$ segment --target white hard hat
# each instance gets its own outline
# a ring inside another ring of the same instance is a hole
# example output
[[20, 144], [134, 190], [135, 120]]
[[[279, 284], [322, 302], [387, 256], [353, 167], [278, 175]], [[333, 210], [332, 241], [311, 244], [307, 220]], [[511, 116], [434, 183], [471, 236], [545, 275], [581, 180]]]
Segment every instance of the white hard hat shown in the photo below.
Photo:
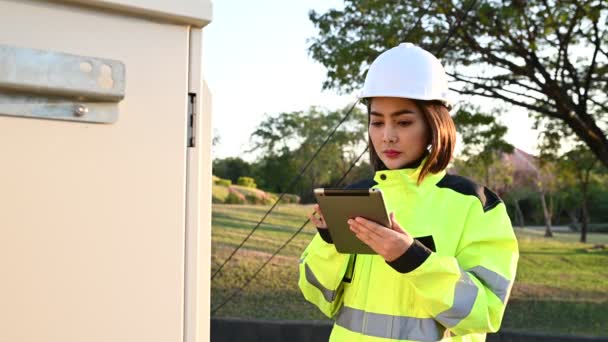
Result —
[[379, 55], [372, 63], [367, 73], [363, 89], [360, 98], [381, 97], [397, 97], [422, 100], [438, 100], [442, 102], [450, 109], [451, 103], [448, 97], [448, 85], [447, 76], [441, 62], [433, 55], [427, 51], [411, 43], [403, 43], [398, 46], [390, 49]]

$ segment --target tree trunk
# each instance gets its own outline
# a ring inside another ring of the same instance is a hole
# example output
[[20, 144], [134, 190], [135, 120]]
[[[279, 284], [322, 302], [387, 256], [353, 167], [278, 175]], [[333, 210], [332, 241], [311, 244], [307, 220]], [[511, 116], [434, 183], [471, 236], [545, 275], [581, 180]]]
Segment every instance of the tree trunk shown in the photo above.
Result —
[[553, 237], [551, 222], [551, 214], [547, 205], [545, 198], [545, 193], [541, 191], [540, 193], [540, 197], [543, 210], [543, 212], [545, 219], [546, 228], [544, 237]]
[[566, 212], [571, 221], [571, 223], [573, 227], [573, 229], [577, 231], [580, 229], [580, 225], [577, 218], [576, 213], [576, 209], [572, 208], [568, 209], [567, 208]]
[[587, 194], [583, 194], [582, 208], [581, 233], [580, 242], [585, 243], [587, 242], [587, 234], [589, 218], [587, 204]]
[[517, 221], [519, 227], [524, 228], [525, 223], [524, 222], [524, 218], [523, 213], [519, 204], [519, 199], [517, 199], [513, 202], [515, 202], [516, 215]]
[[604, 166], [608, 167], [608, 139], [606, 135], [593, 119], [585, 121], [580, 118], [583, 116], [591, 118], [585, 110], [585, 113], [576, 113], [579, 115], [573, 116], [568, 116], [562, 120], [566, 122], [567, 124], [574, 132], [589, 148], [597, 158]]
[[588, 170], [586, 176], [585, 174], [584, 182], [582, 186], [582, 206], [581, 229], [581, 233], [580, 242], [586, 243], [587, 233], [589, 220], [588, 205], [588, 190], [589, 174]]

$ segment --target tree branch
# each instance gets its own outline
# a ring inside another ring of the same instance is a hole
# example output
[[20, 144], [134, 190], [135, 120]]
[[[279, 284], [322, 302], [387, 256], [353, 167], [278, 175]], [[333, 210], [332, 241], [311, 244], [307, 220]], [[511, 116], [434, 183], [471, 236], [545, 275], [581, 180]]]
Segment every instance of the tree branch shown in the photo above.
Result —
[[467, 83], [481, 89], [489, 93], [481, 93], [466, 89], [462, 90], [456, 89], [451, 90], [464, 94], [484, 96], [490, 98], [498, 98], [509, 103], [548, 115], [548, 116], [559, 119], [563, 119], [563, 115], [558, 112], [551, 111], [543, 107], [516, 100], [505, 96], [499, 93], [493, 88], [480, 83], [478, 83], [453, 77], [460, 81]]
[[[459, 81], [467, 83], [473, 85], [477, 87], [483, 84], [484, 87], [491, 88], [498, 88], [500, 85], [500, 91], [506, 92], [518, 96], [525, 97], [548, 106], [554, 107], [554, 105], [547, 101], [533, 96], [512, 90], [507, 89], [500, 84], [490, 84], [490, 85], [477, 82], [474, 81], [474, 79], [490, 81], [498, 82], [490, 78], [479, 77], [473, 76], [469, 76], [457, 74], [446, 73], [450, 76]], [[523, 87], [537, 92], [544, 95], [542, 92], [529, 86], [520, 83], [514, 80], [508, 80], [507, 78], [506, 82], [510, 85], [522, 86]]]
[[[570, 61], [568, 54], [568, 50], [569, 42], [571, 38], [575, 26], [577, 22], [575, 19], [580, 13], [580, 7], [577, 1], [576, 3], [575, 1], [576, 9], [567, 31], [565, 35], [563, 36], [559, 33], [559, 29], [556, 29], [556, 35], [558, 36], [558, 40], [560, 44], [560, 49], [563, 49], [564, 53], [564, 67], [563, 72], [568, 71], [573, 81], [576, 93], [580, 98], [581, 90], [581, 84], [576, 70]], [[562, 80], [564, 83], [564, 73], [562, 73]]]
[[579, 104], [581, 107], [582, 112], [587, 112], [587, 104], [588, 94], [591, 83], [592, 77], [596, 64], [596, 60], [597, 56], [601, 43], [599, 36], [599, 31], [597, 21], [594, 21], [593, 26], [595, 39], [594, 43], [595, 47], [591, 63], [590, 64], [585, 82], [584, 93], [582, 99]]
[[601, 103], [597, 101], [592, 98], [589, 98], [589, 101], [601, 108], [603, 111], [608, 113], [608, 105]]
[[[461, 74], [454, 74], [464, 78], [477, 80], [488, 81], [494, 81], [498, 82], [502, 86], [500, 82], [502, 79], [508, 85], [512, 85], [521, 87], [528, 90], [533, 91], [542, 95], [546, 95], [542, 90], [526, 84], [522, 83], [517, 80], [510, 77], [501, 77], [504, 76], [510, 76], [510, 74], [499, 75], [494, 77], [469, 76]], [[500, 80], [496, 80], [496, 78], [500, 78]], [[448, 72], [447, 74], [451, 76]]]

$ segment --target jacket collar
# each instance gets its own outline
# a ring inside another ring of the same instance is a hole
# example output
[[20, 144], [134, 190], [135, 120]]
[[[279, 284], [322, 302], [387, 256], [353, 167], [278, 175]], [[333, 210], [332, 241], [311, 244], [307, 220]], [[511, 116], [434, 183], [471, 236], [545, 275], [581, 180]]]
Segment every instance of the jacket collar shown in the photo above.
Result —
[[425, 187], [430, 185], [434, 185], [442, 179], [445, 174], [445, 170], [438, 173], [429, 173], [420, 185], [417, 184], [422, 167], [426, 161], [428, 156], [424, 156], [421, 160], [414, 162], [408, 166], [400, 169], [386, 170], [380, 170], [375, 172], [374, 181], [380, 186], [404, 185], [408, 187]]

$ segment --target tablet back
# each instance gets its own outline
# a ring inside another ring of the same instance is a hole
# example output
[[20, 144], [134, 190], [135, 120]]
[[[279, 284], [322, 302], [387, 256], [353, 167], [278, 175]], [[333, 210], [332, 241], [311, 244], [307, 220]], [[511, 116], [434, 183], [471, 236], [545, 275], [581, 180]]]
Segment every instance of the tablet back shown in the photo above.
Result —
[[336, 248], [338, 252], [343, 253], [372, 254], [376, 254], [371, 248], [358, 239], [354, 233], [350, 230], [347, 222], [348, 218], [363, 217], [376, 222], [386, 227], [390, 226], [390, 220], [383, 200], [382, 193], [379, 189], [314, 189], [315, 196], [321, 208], [331, 236]]

